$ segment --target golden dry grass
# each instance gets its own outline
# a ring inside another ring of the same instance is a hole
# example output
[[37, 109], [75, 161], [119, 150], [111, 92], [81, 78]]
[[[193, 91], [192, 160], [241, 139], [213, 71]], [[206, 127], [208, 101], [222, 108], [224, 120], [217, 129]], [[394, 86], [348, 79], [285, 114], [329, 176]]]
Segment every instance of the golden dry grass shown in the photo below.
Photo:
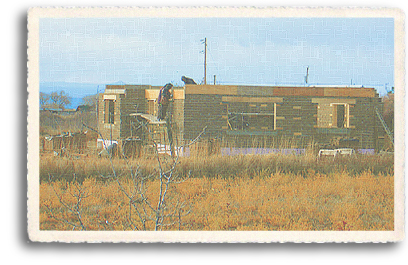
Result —
[[[374, 174], [368, 171], [353, 175], [345, 171], [327, 174], [322, 174], [311, 169], [302, 174], [296, 174], [275, 172], [267, 175], [263, 173], [245, 174], [235, 178], [219, 176], [191, 178], [182, 183], [174, 185], [169, 192], [168, 203], [185, 202], [186, 206], [183, 211], [191, 210], [190, 214], [184, 216], [179, 220], [175, 220], [173, 225], [163, 227], [164, 230], [285, 230], [319, 231], [324, 230], [394, 230], [394, 177], [390, 174]], [[76, 212], [77, 196], [81, 191], [83, 195], [79, 209], [84, 227], [88, 230], [129, 230], [133, 228], [152, 230], [154, 226], [153, 221], [146, 221], [144, 226], [135, 213], [129, 218], [129, 201], [120, 188], [117, 182], [112, 180], [104, 181], [94, 177], [87, 178], [81, 183], [62, 180], [40, 182], [40, 229], [49, 230], [62, 230], [81, 229]], [[159, 183], [157, 179], [149, 182], [147, 197], [153, 202], [157, 201]], [[130, 178], [121, 177], [120, 182], [127, 191], [131, 191], [133, 183]], [[66, 209], [73, 209], [73, 213]]]
[[[329, 174], [339, 172], [347, 172], [351, 175], [355, 175], [360, 174], [365, 171], [371, 171], [374, 175], [383, 174], [394, 175], [394, 161], [392, 155], [385, 156], [375, 155], [357, 155], [352, 158], [344, 158], [336, 160], [331, 159], [319, 160], [314, 155], [282, 155], [270, 154], [268, 155], [248, 155], [224, 156], [180, 157], [176, 169], [177, 174], [184, 176], [189, 174], [195, 178], [200, 178], [204, 176], [211, 178], [218, 177], [227, 178], [248, 177], [252, 177], [257, 174], [268, 175], [275, 173], [296, 174], [306, 176], [310, 170], [320, 174]], [[112, 165], [110, 159], [91, 155], [87, 156], [75, 155], [71, 157], [55, 157], [51, 154], [42, 154], [40, 158], [40, 181], [48, 181], [49, 177], [56, 179], [62, 179], [71, 180], [75, 173], [77, 180], [81, 181], [88, 178], [112, 175]], [[123, 176], [129, 175], [129, 167], [137, 168], [138, 166], [142, 174], [148, 175], [157, 169], [157, 161], [155, 158], [123, 159], [117, 157], [112, 159], [113, 166], [117, 174]], [[172, 160], [166, 156], [159, 157], [164, 165], [171, 165]]]

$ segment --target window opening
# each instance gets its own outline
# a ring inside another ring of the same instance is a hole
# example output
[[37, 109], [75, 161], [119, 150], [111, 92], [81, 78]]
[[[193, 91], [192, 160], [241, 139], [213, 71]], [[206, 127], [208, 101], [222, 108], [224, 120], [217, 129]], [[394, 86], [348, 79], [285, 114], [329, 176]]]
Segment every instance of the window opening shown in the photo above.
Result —
[[105, 100], [105, 113], [104, 122], [108, 124], [114, 124], [114, 100]]
[[234, 108], [229, 105], [227, 109], [228, 113], [228, 120], [227, 118], [228, 129], [238, 131], [254, 131], [271, 130], [275, 130], [275, 125], [276, 118], [275, 116], [276, 108], [275, 105], [273, 109], [268, 112], [261, 111], [260, 107], [251, 105], [250, 104], [249, 108], [245, 108], [244, 111], [238, 112], [236, 106], [234, 110]]
[[346, 122], [345, 115], [345, 106], [343, 105], [335, 105], [335, 111], [337, 118], [336, 122], [336, 126], [339, 128], [343, 128], [346, 127], [345, 120]]
[[318, 104], [318, 119], [317, 124], [319, 128], [349, 128], [349, 104], [345, 103], [332, 103], [328, 104]]

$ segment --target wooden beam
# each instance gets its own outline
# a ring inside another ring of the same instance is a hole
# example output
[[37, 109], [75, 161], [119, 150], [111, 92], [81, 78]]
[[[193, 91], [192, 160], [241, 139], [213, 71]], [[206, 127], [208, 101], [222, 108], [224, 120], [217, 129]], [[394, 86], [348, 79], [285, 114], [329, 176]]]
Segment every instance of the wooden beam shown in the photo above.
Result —
[[186, 85], [185, 88], [185, 94], [189, 94], [218, 95], [237, 95], [237, 86], [231, 85]]
[[222, 102], [244, 103], [270, 103], [283, 102], [283, 98], [273, 97], [240, 97], [226, 96], [222, 96]]
[[352, 99], [334, 98], [312, 98], [312, 103], [325, 104], [337, 103], [338, 104], [356, 104], [356, 99]]
[[[145, 98], [148, 100], [155, 100], [158, 98], [159, 92], [161, 90], [157, 89], [146, 89], [145, 92]], [[173, 99], [183, 99], [185, 98], [184, 93], [184, 89], [173, 89], [172, 93], [173, 95]]]

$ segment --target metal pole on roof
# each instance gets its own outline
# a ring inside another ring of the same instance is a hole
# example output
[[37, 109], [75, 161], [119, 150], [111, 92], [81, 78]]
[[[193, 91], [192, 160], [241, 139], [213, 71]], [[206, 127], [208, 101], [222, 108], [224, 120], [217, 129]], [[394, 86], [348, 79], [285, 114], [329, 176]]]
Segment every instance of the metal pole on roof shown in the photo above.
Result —
[[308, 82], [309, 70], [309, 66], [307, 66], [307, 72], [305, 78], [305, 83], [307, 86]]

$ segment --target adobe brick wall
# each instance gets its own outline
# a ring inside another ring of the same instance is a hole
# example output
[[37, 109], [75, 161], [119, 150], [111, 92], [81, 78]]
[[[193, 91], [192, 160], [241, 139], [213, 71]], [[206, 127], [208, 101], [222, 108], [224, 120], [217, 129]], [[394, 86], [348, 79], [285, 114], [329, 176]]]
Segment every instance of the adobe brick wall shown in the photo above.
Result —
[[[208, 126], [205, 137], [211, 138], [220, 137], [231, 144], [238, 146], [247, 146], [256, 139], [260, 145], [276, 145], [285, 138], [302, 145], [308, 145], [311, 141], [330, 142], [333, 138], [346, 137], [352, 137], [360, 139], [360, 148], [378, 148], [377, 138], [385, 133], [374, 111], [375, 106], [382, 109], [379, 97], [375, 90], [370, 88], [340, 88], [324, 87], [312, 88], [306, 87], [302, 88], [238, 86], [191, 86], [187, 85], [184, 106], [184, 138], [192, 140], [199, 134], [204, 126]], [[248, 112], [252, 113], [252, 109], [258, 109], [253, 112], [259, 112], [259, 105], [263, 105], [260, 112], [274, 113], [274, 104], [276, 104], [276, 130], [267, 129], [271, 134], [254, 131], [253, 135], [234, 135], [228, 134], [227, 121], [228, 112]], [[350, 128], [317, 128], [318, 110], [318, 104], [311, 100], [320, 98], [335, 102], [350, 102]], [[236, 98], [231, 102], [223, 102], [223, 97], [229, 100]], [[283, 99], [279, 102], [278, 98]], [[272, 103], [275, 98], [276, 102]]]
[[278, 131], [280, 135], [292, 136], [296, 134], [297, 135], [310, 136], [314, 135], [316, 131], [315, 126], [317, 123], [317, 106], [313, 104], [310, 97], [284, 97], [283, 102], [277, 104], [277, 117], [282, 117], [281, 119], [277, 119], [276, 126]]
[[205, 137], [213, 138], [222, 136], [222, 127], [226, 125], [226, 120], [222, 116], [227, 114], [227, 106], [222, 103], [222, 95], [207, 95], [185, 94], [184, 111], [184, 136], [185, 140], [194, 140], [207, 125]]
[[130, 114], [135, 113], [146, 113], [147, 109], [147, 101], [145, 98], [145, 90], [151, 87], [146, 85], [134, 86], [126, 85], [126, 94], [121, 96], [120, 117], [121, 121], [120, 134], [120, 138], [123, 139], [131, 137], [134, 137], [138, 135], [134, 130], [136, 128], [132, 128], [132, 123], [135, 117], [131, 117]]
[[[132, 85], [107, 85], [105, 89], [111, 93], [103, 93], [99, 95], [98, 112], [98, 122], [99, 130], [105, 139], [109, 139], [118, 140], [124, 138], [131, 137], [132, 135], [130, 123], [131, 122], [130, 113], [145, 112], [147, 107], [147, 103], [144, 97], [145, 90], [151, 86], [143, 85], [134, 86]], [[105, 124], [105, 107], [104, 96], [110, 96], [115, 97], [114, 106], [114, 124]], [[125, 93], [114, 93], [115, 89], [119, 91], [125, 91]]]
[[168, 115], [171, 115], [174, 143], [176, 146], [180, 146], [184, 144], [184, 99], [175, 99], [171, 104], [171, 105], [168, 111]]

